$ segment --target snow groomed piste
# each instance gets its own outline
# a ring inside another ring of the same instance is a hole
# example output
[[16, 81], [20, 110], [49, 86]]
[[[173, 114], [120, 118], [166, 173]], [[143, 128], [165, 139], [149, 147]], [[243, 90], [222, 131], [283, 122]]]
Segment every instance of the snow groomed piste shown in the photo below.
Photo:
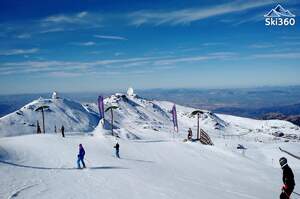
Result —
[[[187, 107], [176, 105], [178, 132], [174, 127], [171, 111], [174, 105], [170, 102], [150, 100], [145, 99], [134, 94], [133, 90], [126, 94], [116, 94], [103, 99], [104, 109], [115, 106], [112, 119], [110, 111], [105, 112], [105, 120], [100, 120], [97, 103], [80, 103], [56, 96], [50, 99], [38, 99], [26, 105], [19, 110], [4, 117], [0, 118], [0, 187], [0, 198], [181, 198], [232, 199], [236, 198], [271, 199], [279, 197], [282, 180], [282, 175], [278, 159], [283, 156], [287, 157], [289, 165], [294, 171], [296, 183], [295, 192], [300, 192], [298, 187], [300, 166], [299, 160], [278, 149], [280, 148], [296, 156], [300, 155], [299, 146], [300, 131], [298, 127], [288, 122], [275, 120], [263, 121], [237, 117], [228, 115], [217, 114], [204, 110], [198, 115], [191, 114], [195, 109]], [[192, 128], [193, 140], [197, 140], [198, 118], [199, 116], [199, 132], [205, 132], [213, 145], [204, 145], [199, 142], [186, 141], [188, 129]], [[42, 113], [35, 111], [41, 104], [49, 107], [45, 112], [45, 134], [36, 134], [36, 121], [42, 124]], [[86, 152], [85, 161], [87, 169], [78, 170], [76, 164], [79, 144], [82, 144]], [[120, 145], [120, 159], [115, 157], [114, 145], [117, 141]], [[65, 128], [65, 138], [58, 132], [62, 124]], [[113, 135], [110, 129], [113, 120]], [[246, 149], [241, 150], [238, 146], [242, 146]], [[295, 193], [292, 198], [298, 197]]]

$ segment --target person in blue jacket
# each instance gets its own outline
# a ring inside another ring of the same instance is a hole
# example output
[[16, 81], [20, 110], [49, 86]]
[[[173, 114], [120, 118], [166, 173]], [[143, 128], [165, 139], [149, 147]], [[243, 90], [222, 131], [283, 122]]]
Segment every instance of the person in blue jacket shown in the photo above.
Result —
[[85, 151], [82, 145], [83, 144], [79, 144], [79, 151], [77, 163], [79, 170], [81, 168], [80, 165], [80, 161], [82, 164], [83, 168], [86, 168], [85, 162], [84, 161]]

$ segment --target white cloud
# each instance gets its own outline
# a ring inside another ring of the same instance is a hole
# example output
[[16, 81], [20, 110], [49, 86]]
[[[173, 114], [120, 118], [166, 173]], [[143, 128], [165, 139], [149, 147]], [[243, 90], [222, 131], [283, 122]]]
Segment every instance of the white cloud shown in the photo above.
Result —
[[69, 14], [62, 14], [52, 15], [42, 19], [38, 21], [37, 25], [38, 25], [40, 29], [43, 29], [39, 32], [44, 31], [51, 32], [57, 32], [55, 31], [48, 31], [51, 30], [63, 29], [66, 30], [73, 30], [87, 28], [92, 28], [101, 27], [100, 22], [101, 24], [102, 19], [101, 15], [96, 13], [95, 14], [84, 11], [84, 12], [75, 13]]
[[31, 49], [12, 49], [8, 50], [0, 51], [0, 55], [5, 56], [16, 55], [31, 54], [38, 52], [40, 50], [37, 48], [33, 48]]
[[131, 24], [138, 26], [144, 24], [149, 24], [160, 25], [164, 24], [177, 25], [181, 25], [188, 24], [192, 22], [202, 20], [211, 17], [222, 15], [239, 12], [248, 10], [272, 4], [275, 2], [271, 0], [260, 1], [256, 0], [251, 1], [236, 1], [228, 3], [220, 4], [216, 6], [211, 7], [199, 8], [194, 8], [178, 10], [168, 11], [155, 11], [143, 10], [134, 12], [128, 15], [130, 20], [131, 20]]
[[27, 33], [22, 33], [24, 34], [17, 35], [16, 38], [21, 39], [26, 39], [31, 38], [31, 35]]
[[248, 47], [252, 48], [261, 49], [267, 48], [271, 48], [275, 46], [274, 44], [266, 43], [256, 43], [258, 44], [253, 44]]
[[265, 58], [270, 59], [268, 58], [277, 59], [300, 59], [300, 53], [296, 52], [284, 52], [280, 53], [272, 53], [258, 54], [252, 55], [251, 58]]
[[176, 67], [178, 64], [183, 63], [198, 62], [206, 60], [222, 60], [230, 58], [234, 56], [234, 53], [226, 52], [211, 53], [213, 54], [184, 57], [172, 57], [168, 56], [154, 57], [141, 57], [118, 59], [114, 59], [98, 60], [86, 62], [58, 61], [36, 61], [14, 62], [9, 62], [0, 64], [0, 75], [9, 74], [20, 74], [29, 73], [33, 74], [38, 72], [42, 72], [44, 74], [49, 74], [52, 76], [73, 76], [77, 74], [89, 74], [98, 73], [101, 68], [101, 72], [108, 72], [112, 70], [118, 73], [123, 73], [122, 70], [126, 68], [134, 68], [134, 71], [139, 71], [147, 69], [150, 67], [154, 70], [165, 70]]
[[74, 16], [70, 15], [57, 15], [49, 16], [41, 21], [43, 21], [43, 22], [60, 23], [78, 23], [83, 22], [85, 21], [81, 19], [85, 16], [80, 17], [78, 17], [82, 15], [79, 13]]
[[44, 34], [45, 33], [60, 32], [65, 31], [65, 29], [63, 28], [49, 28], [51, 29], [46, 29], [39, 32], [39, 33]]
[[212, 46], [223, 45], [226, 43], [220, 42], [206, 42], [208, 43], [203, 43], [202, 46]]
[[49, 76], [56, 77], [77, 77], [82, 75], [82, 73], [70, 72], [58, 71], [54, 71], [56, 72], [52, 72], [48, 73]]
[[119, 36], [105, 35], [94, 35], [95, 38], [105, 39], [116, 40], [127, 40], [127, 38]]
[[73, 44], [81, 46], [92, 46], [96, 45], [96, 43], [92, 41], [87, 41], [89, 42], [85, 42], [73, 43]]
[[226, 59], [231, 58], [235, 55], [236, 55], [235, 53], [225, 52], [216, 52], [218, 53], [214, 53], [207, 55], [203, 55], [195, 56], [183, 57], [164, 59], [159, 60], [154, 62], [154, 65], [168, 65], [182, 63], [198, 62], [208, 60]]
[[85, 12], [81, 12], [77, 14], [77, 17], [82, 18], [86, 16], [87, 16], [88, 12], [84, 11]]

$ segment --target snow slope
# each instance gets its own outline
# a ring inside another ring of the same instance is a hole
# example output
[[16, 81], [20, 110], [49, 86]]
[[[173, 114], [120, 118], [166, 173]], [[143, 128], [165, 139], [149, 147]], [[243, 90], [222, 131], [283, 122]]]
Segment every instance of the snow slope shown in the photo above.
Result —
[[[213, 138], [221, 137], [224, 138], [230, 138], [235, 137], [243, 139], [265, 142], [281, 141], [294, 140], [300, 140], [300, 129], [295, 125], [291, 123], [286, 121], [276, 120], [258, 120], [227, 115], [219, 114], [215, 114], [209, 111], [202, 110], [204, 113], [200, 115], [200, 127], [204, 130]], [[177, 105], [177, 109], [179, 128], [181, 132], [178, 133], [185, 137], [188, 128], [192, 128], [195, 135], [197, 128], [197, 118], [190, 115], [190, 113], [196, 109]], [[164, 110], [171, 110], [173, 103], [168, 102], [164, 101], [153, 101]], [[273, 134], [277, 132], [283, 132], [284, 136], [280, 138], [274, 136]]]
[[8, 136], [12, 136], [26, 134], [32, 134], [36, 133], [37, 129], [36, 125], [38, 120], [42, 130], [42, 116], [41, 112], [34, 111], [39, 107], [43, 105], [49, 106], [49, 109], [45, 110], [45, 127], [47, 133], [54, 133], [56, 125], [58, 133], [63, 124], [65, 128], [65, 131], [70, 132], [88, 132], [93, 130], [97, 125], [99, 120], [98, 115], [90, 111], [79, 103], [68, 99], [45, 99], [41, 98], [26, 105], [17, 111], [0, 118], [0, 137]]
[[[195, 137], [197, 118], [189, 114], [195, 109], [177, 105], [179, 132], [174, 134], [170, 111], [174, 103], [160, 101], [150, 101], [134, 95], [115, 94], [105, 99], [105, 108], [112, 105], [120, 107], [114, 111], [114, 134], [119, 136], [118, 141], [121, 147], [121, 159], [115, 159], [113, 147], [117, 138], [110, 134], [110, 113], [106, 113], [104, 127], [101, 122], [95, 129], [97, 122], [97, 104], [80, 104], [70, 100], [60, 99], [56, 101], [42, 99], [31, 103], [22, 108], [23, 118], [34, 121], [42, 114], [34, 112], [30, 109], [31, 105], [37, 106], [45, 103], [50, 106], [51, 111], [46, 113], [46, 118], [52, 125], [57, 122], [63, 121], [76, 129], [63, 138], [47, 129], [48, 134], [23, 135], [33, 133], [22, 125], [23, 120], [15, 113], [0, 119], [2, 136], [11, 135], [21, 135], [13, 137], [0, 137], [0, 198], [70, 198], [74, 199], [81, 198], [138, 198], [150, 199], [154, 198], [175, 199], [189, 198], [224, 199], [270, 199], [277, 198], [280, 193], [281, 179], [281, 170], [278, 163], [279, 157], [286, 156], [294, 172], [297, 184], [300, 179], [300, 165], [298, 160], [280, 151], [280, 147], [296, 155], [300, 156], [299, 128], [289, 122], [276, 120], [264, 121], [212, 113], [203, 109], [200, 118], [200, 127], [210, 135], [214, 144], [213, 146], [202, 145], [198, 142], [182, 142], [191, 126]], [[85, 147], [87, 169], [83, 170], [75, 169], [79, 142]], [[241, 151], [236, 148], [239, 143], [246, 147], [246, 151]], [[283, 132], [284, 136], [279, 138], [274, 136], [275, 132]], [[93, 131], [88, 134], [80, 131]], [[297, 185], [295, 191], [300, 192]], [[11, 126], [7, 121], [14, 122]]]
[[[114, 138], [110, 136], [69, 135], [64, 139], [55, 134], [30, 135], [4, 138], [0, 139], [0, 170], [1, 174], [0, 183], [0, 198], [78, 198], [138, 198], [161, 198], [180, 199], [184, 198], [231, 199], [249, 198], [254, 199], [267, 199], [278, 198], [281, 184], [281, 170], [278, 166], [278, 158], [284, 154], [280, 153], [278, 146], [294, 151], [299, 151], [300, 143], [280, 143], [264, 144], [253, 142], [242, 142], [249, 148], [244, 155], [235, 148], [237, 140], [216, 138], [214, 146], [205, 146], [198, 143], [185, 143], [178, 139], [172, 139], [144, 140], [119, 140], [121, 148], [121, 159], [116, 159], [113, 155]], [[78, 143], [82, 143], [86, 151], [86, 163], [89, 169], [83, 170], [74, 169]], [[299, 160], [289, 158], [290, 165], [294, 170], [297, 183], [300, 179], [300, 167]], [[295, 191], [299, 191], [298, 186]]]

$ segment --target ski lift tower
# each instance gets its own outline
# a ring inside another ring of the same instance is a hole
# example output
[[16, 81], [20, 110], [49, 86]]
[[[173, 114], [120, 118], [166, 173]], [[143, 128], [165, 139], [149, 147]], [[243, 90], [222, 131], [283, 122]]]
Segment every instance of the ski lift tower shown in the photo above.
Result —
[[197, 140], [200, 140], [201, 136], [200, 138], [200, 126], [199, 122], [200, 118], [200, 114], [204, 114], [204, 112], [200, 110], [196, 110], [192, 112], [191, 115], [193, 116], [197, 115]]
[[41, 111], [42, 112], [42, 116], [43, 128], [43, 132], [45, 135], [45, 120], [44, 113], [44, 109], [48, 109], [50, 107], [46, 105], [43, 105], [39, 107], [34, 111]]

